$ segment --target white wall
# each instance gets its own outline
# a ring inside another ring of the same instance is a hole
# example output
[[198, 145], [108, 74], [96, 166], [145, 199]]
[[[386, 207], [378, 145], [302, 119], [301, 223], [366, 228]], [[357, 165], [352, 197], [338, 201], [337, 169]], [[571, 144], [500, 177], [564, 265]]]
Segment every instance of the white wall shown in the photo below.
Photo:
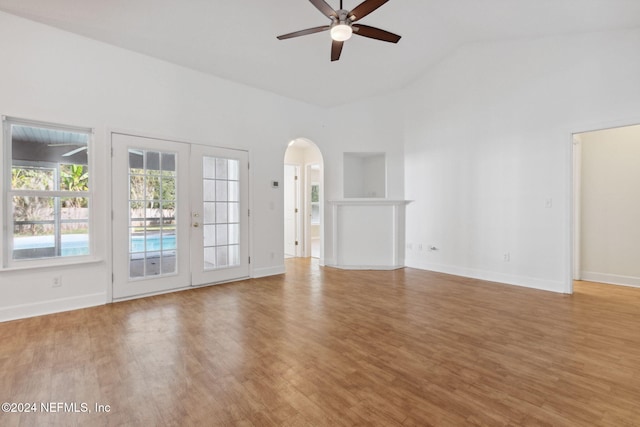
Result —
[[[100, 261], [88, 265], [0, 272], [0, 320], [104, 303], [110, 286], [111, 265], [110, 220], [110, 164], [107, 150], [109, 129], [126, 130], [165, 138], [250, 150], [251, 182], [252, 271], [255, 276], [283, 272], [283, 204], [282, 191], [271, 189], [270, 180], [283, 178], [283, 154], [289, 141], [299, 136], [306, 136], [320, 144], [328, 138], [325, 110], [196, 72], [131, 52], [94, 41], [0, 12], [0, 49], [5, 59], [0, 70], [0, 114], [23, 118], [96, 128], [94, 154], [97, 161], [92, 174], [94, 223]], [[62, 288], [51, 288], [51, 279], [54, 274], [62, 277]]]
[[[410, 266], [562, 292], [569, 291], [571, 276], [571, 133], [597, 128], [615, 122], [638, 123], [640, 111], [640, 30], [624, 31], [467, 45], [457, 50], [405, 91], [405, 183], [406, 199], [416, 200], [407, 207], [407, 243], [412, 245], [405, 262]], [[437, 246], [438, 250], [428, 252], [427, 245]]]
[[582, 159], [581, 200], [581, 279], [627, 285], [640, 286], [640, 126], [630, 126], [580, 134]]

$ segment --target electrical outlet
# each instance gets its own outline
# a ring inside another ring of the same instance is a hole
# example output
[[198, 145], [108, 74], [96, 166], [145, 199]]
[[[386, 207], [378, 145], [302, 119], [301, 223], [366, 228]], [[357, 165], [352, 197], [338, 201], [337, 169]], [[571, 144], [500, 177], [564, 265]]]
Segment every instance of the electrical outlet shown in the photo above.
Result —
[[422, 244], [418, 244], [418, 250], [421, 251], [423, 250], [423, 246]]
[[545, 201], [545, 208], [552, 208], [553, 204], [553, 202], [552, 198], [547, 198]]
[[503, 261], [505, 262], [509, 262], [510, 260], [510, 253], [505, 253], [503, 256]]
[[54, 276], [52, 279], [52, 287], [61, 287], [62, 283], [62, 279], [61, 276]]

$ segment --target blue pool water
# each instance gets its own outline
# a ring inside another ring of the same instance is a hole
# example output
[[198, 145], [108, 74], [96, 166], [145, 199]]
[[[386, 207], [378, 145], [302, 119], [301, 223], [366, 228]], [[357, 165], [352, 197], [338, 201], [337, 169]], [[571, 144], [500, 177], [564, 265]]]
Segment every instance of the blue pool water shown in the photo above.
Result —
[[[144, 252], [176, 249], [176, 235], [168, 235], [152, 234], [154, 235], [142, 236], [131, 236], [130, 245], [130, 252]], [[88, 235], [84, 234], [70, 235], [62, 235], [61, 248], [61, 256], [80, 256], [89, 254], [89, 244]], [[13, 247], [14, 251], [29, 250], [45, 250], [48, 248], [53, 248], [55, 245], [53, 236], [31, 236], [27, 237], [15, 237]]]
[[176, 248], [176, 235], [165, 235], [155, 234], [146, 236], [132, 236], [130, 243], [131, 247], [129, 252], [145, 252], [145, 242], [146, 244], [146, 251], [175, 250]]

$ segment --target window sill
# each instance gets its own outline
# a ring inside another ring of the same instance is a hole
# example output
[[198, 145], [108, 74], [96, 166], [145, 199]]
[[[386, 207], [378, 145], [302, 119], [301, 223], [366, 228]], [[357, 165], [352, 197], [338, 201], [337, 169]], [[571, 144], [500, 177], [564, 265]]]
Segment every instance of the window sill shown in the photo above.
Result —
[[21, 265], [13, 265], [9, 267], [0, 268], [0, 272], [7, 272], [31, 270], [38, 269], [67, 267], [74, 266], [78, 266], [103, 262], [105, 259], [98, 257], [93, 257], [90, 256], [86, 257], [76, 257], [72, 260], [64, 260], [52, 262], [53, 261], [37, 263], [30, 261], [19, 262]]

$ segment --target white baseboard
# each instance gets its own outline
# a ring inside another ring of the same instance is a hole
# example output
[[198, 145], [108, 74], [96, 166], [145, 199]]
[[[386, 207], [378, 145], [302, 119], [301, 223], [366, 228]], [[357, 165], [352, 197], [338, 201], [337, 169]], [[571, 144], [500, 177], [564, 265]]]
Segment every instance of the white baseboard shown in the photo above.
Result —
[[391, 266], [386, 266], [376, 265], [372, 266], [366, 265], [332, 265], [326, 264], [327, 267], [335, 268], [345, 270], [383, 270], [385, 271], [390, 270], [394, 270], [399, 269], [405, 267], [403, 265]]
[[106, 304], [107, 293], [99, 293], [95, 294], [72, 297], [53, 300], [27, 304], [18, 305], [0, 308], [0, 322], [50, 314], [91, 307], [102, 305]]
[[591, 272], [585, 271], [581, 271], [580, 280], [604, 283], [624, 286], [635, 287], [640, 287], [640, 277], [627, 276], [604, 273]]
[[260, 268], [254, 268], [251, 277], [253, 278], [257, 278], [283, 274], [285, 273], [285, 267], [283, 263], [282, 265], [270, 267]]
[[408, 262], [407, 267], [415, 268], [476, 279], [541, 290], [559, 293], [567, 293], [565, 284], [561, 281], [556, 281], [509, 274], [468, 268], [447, 265], [427, 263], [414, 263]]

